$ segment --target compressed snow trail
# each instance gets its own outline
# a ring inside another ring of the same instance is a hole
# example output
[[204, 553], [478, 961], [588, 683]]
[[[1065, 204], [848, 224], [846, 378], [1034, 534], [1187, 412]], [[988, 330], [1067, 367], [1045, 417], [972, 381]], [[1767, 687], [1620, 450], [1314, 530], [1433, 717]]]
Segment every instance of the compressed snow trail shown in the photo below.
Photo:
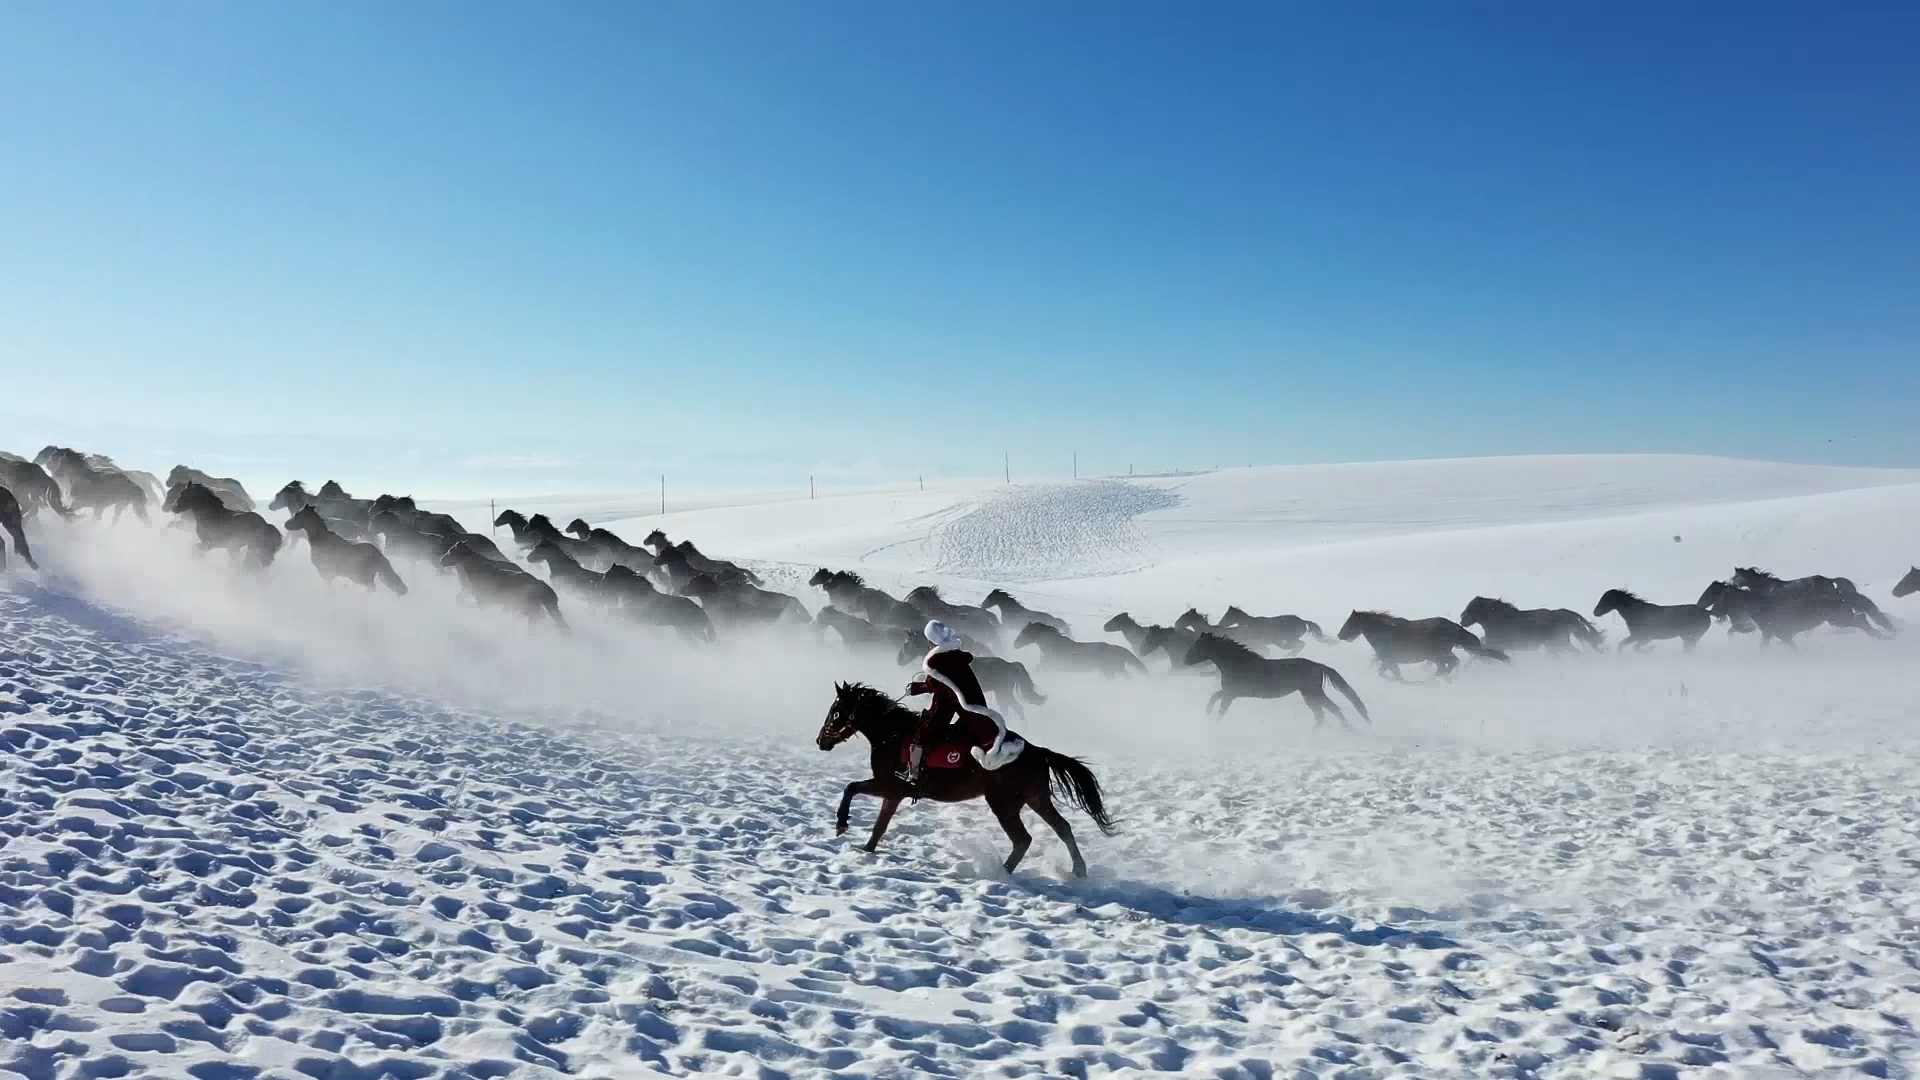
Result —
[[[0, 1075], [57, 1076], [325, 1077], [736, 1075], [1088, 1075], [1135, 1070], [1233, 1076], [1909, 1075], [1920, 1008], [1918, 710], [1881, 704], [1864, 672], [1913, 667], [1905, 642], [1829, 650], [1824, 708], [1791, 693], [1816, 671], [1759, 669], [1725, 655], [1643, 659], [1629, 687], [1617, 662], [1574, 665], [1550, 677], [1479, 673], [1492, 687], [1471, 707], [1441, 688], [1362, 685], [1379, 715], [1416, 715], [1368, 740], [1306, 737], [1301, 717], [1276, 705], [1170, 743], [1139, 731], [1101, 747], [1093, 719], [1067, 711], [1035, 733], [1065, 749], [1092, 748], [1127, 831], [1108, 841], [1077, 820], [1096, 870], [1088, 884], [1060, 879], [1061, 849], [1044, 835], [1019, 875], [997, 874], [1003, 843], [981, 806], [906, 808], [876, 857], [830, 835], [840, 785], [864, 773], [864, 753], [818, 754], [804, 729], [783, 737], [650, 731], [595, 713], [495, 715], [382, 692], [332, 690], [213, 652], [61, 592], [0, 593]], [[1468, 736], [1489, 711], [1513, 727], [1485, 746]], [[1225, 759], [1200, 745], [1224, 734], [1240, 749]], [[1611, 716], [1618, 738], [1589, 737]]]
[[933, 532], [933, 543], [938, 555], [934, 570], [948, 575], [998, 583], [1122, 574], [1139, 569], [1147, 562], [1148, 545], [1133, 522], [1141, 514], [1178, 506], [1179, 497], [1162, 488], [1114, 480], [1091, 480], [1065, 484], [1025, 485], [1007, 488], [961, 504]]

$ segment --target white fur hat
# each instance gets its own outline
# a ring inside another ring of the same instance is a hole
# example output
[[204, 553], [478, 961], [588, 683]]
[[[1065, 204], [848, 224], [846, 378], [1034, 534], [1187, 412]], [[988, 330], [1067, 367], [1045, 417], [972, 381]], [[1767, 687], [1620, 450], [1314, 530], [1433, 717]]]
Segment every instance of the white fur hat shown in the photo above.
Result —
[[938, 620], [929, 620], [924, 629], [924, 634], [929, 643], [937, 647], [944, 647], [958, 644], [958, 635], [954, 630]]

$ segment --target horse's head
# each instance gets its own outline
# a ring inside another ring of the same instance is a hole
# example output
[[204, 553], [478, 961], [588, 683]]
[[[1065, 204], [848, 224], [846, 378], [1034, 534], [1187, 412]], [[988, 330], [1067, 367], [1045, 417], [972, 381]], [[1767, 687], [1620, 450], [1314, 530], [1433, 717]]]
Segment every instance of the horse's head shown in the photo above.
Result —
[[382, 494], [375, 498], [371, 506], [372, 511], [376, 513], [385, 512], [399, 513], [403, 508], [401, 497], [394, 496], [390, 494]]
[[198, 512], [208, 508], [210, 504], [218, 505], [219, 501], [211, 490], [196, 482], [189, 481], [169, 487], [162, 504], [162, 510], [169, 513]]
[[1600, 617], [1615, 611], [1622, 611], [1627, 607], [1638, 602], [1638, 598], [1626, 589], [1608, 589], [1602, 596], [1593, 611], [1593, 617]]
[[1476, 596], [1464, 608], [1458, 621], [1462, 627], [1472, 626], [1480, 623], [1487, 617], [1493, 613], [1495, 601], [1489, 598], [1481, 596]]
[[901, 633], [901, 642], [896, 657], [898, 664], [907, 665], [919, 663], [930, 647], [920, 632], [904, 629]]
[[324, 499], [346, 499], [351, 497], [337, 481], [329, 480], [323, 483], [318, 493], [318, 497]]
[[817, 570], [809, 579], [808, 583], [810, 587], [824, 587], [832, 583], [834, 579], [833, 573], [826, 568], [822, 567]]
[[671, 544], [663, 530], [656, 528], [649, 532], [643, 541], [643, 546], [657, 549], [670, 548]]
[[590, 537], [592, 530], [590, 525], [582, 518], [576, 518], [566, 527], [565, 531], [582, 539], [586, 539]]
[[1251, 619], [1250, 615], [1236, 606], [1229, 606], [1217, 625], [1224, 627], [1235, 627]]
[[1000, 588], [994, 588], [988, 592], [980, 605], [984, 608], [994, 608], [1006, 606], [1018, 606], [1018, 603], [1012, 595]]
[[1013, 647], [1018, 648], [1037, 642], [1049, 636], [1057, 636], [1057, 631], [1043, 623], [1035, 622], [1028, 622], [1014, 638]]
[[326, 530], [326, 525], [318, 513], [311, 505], [307, 505], [295, 512], [285, 523], [285, 528], [289, 530], [299, 530], [313, 532]]
[[1893, 589], [1892, 594], [1895, 598], [1903, 598], [1920, 590], [1920, 567], [1914, 567], [1899, 581]]
[[835, 698], [816, 737], [816, 745], [823, 751], [830, 751], [862, 730], [864, 725], [877, 718], [876, 714], [892, 704], [892, 700], [879, 690], [861, 683], [836, 683]]
[[496, 527], [504, 525], [517, 531], [522, 530], [526, 527], [527, 522], [525, 516], [513, 509], [507, 509], [499, 512], [492, 524]]
[[183, 464], [174, 466], [168, 473], [166, 483], [169, 488], [193, 480], [198, 480], [204, 478]]
[[1359, 610], [1353, 610], [1336, 635], [1338, 640], [1349, 642], [1360, 636], [1370, 627], [1377, 624], [1378, 620], [1376, 613]]
[[526, 527], [547, 537], [555, 537], [561, 535], [559, 531], [553, 524], [550, 518], [545, 513], [535, 513], [526, 519]]
[[1206, 617], [1195, 608], [1190, 608], [1181, 615], [1174, 624], [1176, 628], [1190, 630], [1197, 632], [1205, 631], [1212, 628]]
[[457, 566], [483, 557], [473, 550], [464, 539], [451, 544], [435, 561], [438, 566], [444, 568]]
[[1126, 612], [1122, 612], [1109, 619], [1103, 626], [1103, 631], [1109, 633], [1122, 632], [1126, 630], [1137, 629], [1140, 625]]
[[530, 562], [551, 563], [555, 556], [559, 554], [558, 550], [550, 541], [542, 540], [526, 553], [525, 557]]
[[308, 495], [300, 481], [296, 480], [288, 483], [278, 492], [269, 506], [269, 510], [294, 509], [296, 502], [303, 507], [310, 501]]

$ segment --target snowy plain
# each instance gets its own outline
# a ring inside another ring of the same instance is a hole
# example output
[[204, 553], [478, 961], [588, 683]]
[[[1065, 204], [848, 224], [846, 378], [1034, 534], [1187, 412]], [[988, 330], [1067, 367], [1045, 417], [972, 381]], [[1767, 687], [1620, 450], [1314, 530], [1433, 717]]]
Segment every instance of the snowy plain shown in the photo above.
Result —
[[[32, 533], [47, 572], [9, 575], [0, 594], [0, 1075], [236, 1077], [993, 1075], [1420, 1076], [1913, 1076], [1920, 1043], [1920, 644], [1826, 631], [1768, 655], [1715, 629], [1699, 650], [1474, 664], [1446, 683], [1380, 681], [1360, 644], [1307, 647], [1348, 676], [1373, 711], [1371, 728], [1314, 731], [1300, 701], [1242, 702], [1225, 719], [1202, 716], [1213, 678], [1189, 672], [1112, 683], [1034, 670], [1050, 700], [1019, 725], [1034, 741], [1092, 761], [1124, 830], [1106, 839], [1076, 818], [1093, 876], [1074, 882], [1048, 834], [1016, 875], [998, 871], [1006, 842], [982, 805], [904, 807], [878, 854], [857, 850], [872, 804], [836, 839], [831, 816], [843, 784], [866, 775], [863, 750], [812, 748], [835, 679], [858, 678], [898, 691], [906, 669], [802, 633], [695, 649], [570, 608], [570, 640], [455, 605], [453, 584], [407, 566], [407, 598], [325, 589], [297, 547], [259, 578], [195, 556], [181, 530], [47, 521]], [[815, 567], [853, 568], [890, 592], [929, 581], [968, 603], [998, 584], [1092, 638], [1114, 612], [1167, 623], [1188, 607], [1306, 615], [1333, 631], [1352, 607], [1451, 617], [1476, 593], [1585, 612], [1614, 585], [1679, 604], [1737, 565], [1848, 575], [1898, 620], [1920, 608], [1887, 592], [1920, 552], [1920, 473], [1650, 455], [1498, 459], [1232, 470], [1178, 477], [870, 489], [818, 498], [714, 493], [662, 518], [644, 494], [504, 501], [609, 527], [635, 541], [655, 526], [757, 570], [816, 609]], [[478, 529], [486, 508], [448, 504]]]

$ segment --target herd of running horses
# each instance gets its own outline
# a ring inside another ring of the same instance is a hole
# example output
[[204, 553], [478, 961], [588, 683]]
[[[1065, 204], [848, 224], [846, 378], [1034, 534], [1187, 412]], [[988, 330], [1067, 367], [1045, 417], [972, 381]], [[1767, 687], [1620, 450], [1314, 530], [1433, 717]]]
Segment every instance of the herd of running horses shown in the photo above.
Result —
[[[1349, 726], [1329, 686], [1370, 722], [1362, 699], [1334, 667], [1299, 655], [1308, 642], [1367, 641], [1382, 677], [1402, 680], [1401, 665], [1426, 663], [1445, 678], [1467, 657], [1504, 663], [1515, 650], [1566, 653], [1604, 648], [1605, 634], [1588, 617], [1569, 609], [1521, 609], [1499, 598], [1475, 597], [1457, 618], [1408, 619], [1377, 611], [1353, 611], [1332, 639], [1315, 622], [1293, 615], [1256, 616], [1230, 606], [1216, 623], [1192, 608], [1168, 625], [1143, 624], [1124, 611], [1101, 628], [1127, 644], [1075, 639], [1070, 624], [995, 587], [976, 606], [951, 602], [929, 585], [895, 597], [848, 571], [819, 570], [808, 580], [829, 602], [816, 613], [745, 566], [712, 557], [655, 529], [637, 545], [579, 518], [560, 529], [544, 515], [502, 511], [492, 525], [507, 528], [523, 564], [448, 514], [422, 510], [410, 496], [355, 498], [331, 480], [311, 492], [298, 480], [283, 486], [266, 507], [287, 515], [276, 528], [238, 481], [177, 465], [165, 479], [120, 467], [104, 456], [49, 445], [31, 460], [0, 451], [0, 524], [20, 559], [35, 566], [24, 524], [42, 513], [151, 520], [151, 506], [192, 528], [202, 552], [225, 551], [240, 567], [265, 568], [297, 534], [322, 579], [407, 594], [400, 571], [457, 574], [463, 599], [516, 612], [537, 626], [568, 632], [560, 597], [626, 620], [667, 628], [693, 643], [778, 625], [833, 632], [846, 648], [916, 665], [927, 647], [921, 631], [930, 618], [960, 632], [983, 687], [1008, 713], [1046, 702], [1024, 663], [1000, 654], [1032, 647], [1043, 670], [1130, 677], [1147, 674], [1146, 660], [1160, 652], [1170, 670], [1212, 665], [1220, 685], [1206, 707], [1224, 714], [1236, 699], [1302, 695], [1320, 727], [1330, 715]], [[1006, 869], [1018, 865], [1031, 841], [1019, 818], [1031, 808], [1062, 837], [1078, 875], [1086, 869], [1071, 830], [1053, 802], [1056, 792], [1111, 832], [1100, 786], [1084, 762], [1032, 744], [1014, 763], [992, 773], [972, 766], [930, 770], [911, 787], [897, 773], [913, 716], [887, 693], [853, 682], [840, 685], [816, 743], [825, 751], [861, 733], [873, 752], [873, 778], [847, 785], [836, 823], [845, 832], [852, 798], [869, 794], [883, 801], [867, 850], [877, 845], [899, 803], [908, 797], [958, 801], [984, 797], [1015, 845]], [[1714, 624], [1792, 647], [1796, 635], [1826, 625], [1879, 637], [1895, 633], [1895, 623], [1847, 578], [1818, 576], [1786, 580], [1751, 566], [1710, 584], [1694, 603], [1660, 605], [1620, 588], [1603, 593], [1591, 617], [1617, 614], [1628, 630], [1615, 649], [1677, 639], [1690, 652]], [[1920, 591], [1920, 569], [1911, 569], [1892, 591], [1896, 598]]]

